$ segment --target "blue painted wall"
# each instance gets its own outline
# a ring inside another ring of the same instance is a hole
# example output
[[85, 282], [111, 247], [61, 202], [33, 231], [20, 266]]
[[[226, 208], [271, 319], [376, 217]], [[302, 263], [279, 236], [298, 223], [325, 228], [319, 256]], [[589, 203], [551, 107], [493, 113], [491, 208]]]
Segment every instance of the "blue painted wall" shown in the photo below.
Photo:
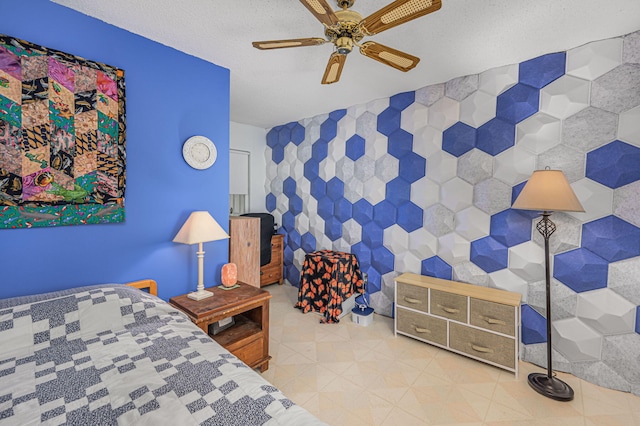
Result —
[[[165, 299], [194, 289], [197, 282], [196, 246], [176, 244], [171, 241], [192, 210], [207, 210], [228, 231], [229, 70], [225, 69], [159, 44], [45, 0], [3, 0], [0, 15], [0, 32], [45, 46], [125, 69], [127, 121], [127, 155], [126, 222], [119, 224], [95, 225], [29, 229], [0, 230], [0, 298], [50, 291], [91, 284], [153, 278], [158, 282], [160, 296]], [[202, 171], [192, 169], [184, 162], [181, 152], [184, 141], [194, 135], [205, 135], [215, 142], [219, 157], [212, 168]], [[228, 257], [228, 241], [205, 243], [205, 286], [213, 285]]]

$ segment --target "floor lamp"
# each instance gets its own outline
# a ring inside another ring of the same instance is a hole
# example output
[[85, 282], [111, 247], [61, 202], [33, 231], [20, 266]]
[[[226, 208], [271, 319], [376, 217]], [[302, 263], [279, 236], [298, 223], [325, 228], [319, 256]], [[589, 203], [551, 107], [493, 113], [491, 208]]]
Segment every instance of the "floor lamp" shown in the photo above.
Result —
[[198, 301], [212, 296], [213, 293], [204, 289], [203, 271], [204, 257], [203, 243], [213, 241], [229, 238], [229, 236], [207, 211], [194, 211], [188, 218], [174, 238], [173, 242], [188, 244], [198, 244], [198, 252], [196, 253], [198, 258], [198, 279], [197, 290], [188, 294], [189, 298]]
[[513, 204], [512, 208], [516, 209], [542, 211], [542, 219], [537, 223], [536, 227], [544, 239], [546, 283], [547, 373], [531, 373], [528, 377], [528, 384], [540, 394], [558, 401], [569, 401], [573, 399], [574, 393], [572, 388], [566, 383], [554, 376], [552, 369], [551, 304], [550, 284], [551, 278], [549, 256], [549, 239], [556, 229], [556, 225], [551, 221], [549, 217], [553, 211], [561, 211], [584, 212], [584, 209], [569, 184], [563, 172], [559, 170], [551, 170], [547, 169], [534, 172]]

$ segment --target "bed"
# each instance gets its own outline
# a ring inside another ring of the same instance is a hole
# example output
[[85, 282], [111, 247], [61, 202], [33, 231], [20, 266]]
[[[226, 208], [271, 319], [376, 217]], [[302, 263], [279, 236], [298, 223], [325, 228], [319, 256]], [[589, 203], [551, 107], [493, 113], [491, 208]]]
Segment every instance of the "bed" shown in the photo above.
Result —
[[323, 423], [287, 398], [276, 388], [222, 347], [189, 321], [186, 316], [155, 296], [155, 281], [145, 280], [127, 285], [114, 284], [84, 287], [44, 294], [0, 300], [0, 425], [54, 424], [95, 425], [121, 424], [232, 425], [319, 425]]

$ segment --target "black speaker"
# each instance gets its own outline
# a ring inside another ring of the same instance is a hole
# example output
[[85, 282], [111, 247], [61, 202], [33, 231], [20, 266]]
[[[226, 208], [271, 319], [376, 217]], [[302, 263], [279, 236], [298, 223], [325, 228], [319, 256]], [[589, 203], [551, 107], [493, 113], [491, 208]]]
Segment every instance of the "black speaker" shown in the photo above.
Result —
[[268, 213], [248, 213], [241, 216], [256, 217], [260, 218], [260, 266], [263, 266], [271, 262], [271, 236], [275, 233], [274, 226], [274, 216]]

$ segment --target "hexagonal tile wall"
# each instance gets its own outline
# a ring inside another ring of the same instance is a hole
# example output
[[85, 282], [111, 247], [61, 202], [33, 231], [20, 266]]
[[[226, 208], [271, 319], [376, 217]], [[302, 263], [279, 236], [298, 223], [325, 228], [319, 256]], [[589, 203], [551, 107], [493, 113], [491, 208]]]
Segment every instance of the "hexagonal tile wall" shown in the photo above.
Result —
[[405, 271], [520, 292], [523, 296], [522, 317], [523, 358], [542, 365], [546, 362], [543, 238], [533, 229], [539, 214], [509, 208], [533, 170], [547, 167], [563, 170], [587, 212], [552, 215], [558, 229], [551, 238], [552, 308], [556, 367], [597, 382], [640, 393], [640, 381], [626, 371], [635, 360], [619, 348], [632, 347], [639, 338], [637, 278], [640, 274], [640, 94], [640, 32], [628, 36], [609, 39], [471, 75], [271, 128], [266, 134], [266, 207], [286, 235], [284, 252], [286, 280], [298, 286], [305, 253], [321, 248], [354, 252], [369, 278], [368, 292], [376, 313], [392, 315], [394, 278]]

